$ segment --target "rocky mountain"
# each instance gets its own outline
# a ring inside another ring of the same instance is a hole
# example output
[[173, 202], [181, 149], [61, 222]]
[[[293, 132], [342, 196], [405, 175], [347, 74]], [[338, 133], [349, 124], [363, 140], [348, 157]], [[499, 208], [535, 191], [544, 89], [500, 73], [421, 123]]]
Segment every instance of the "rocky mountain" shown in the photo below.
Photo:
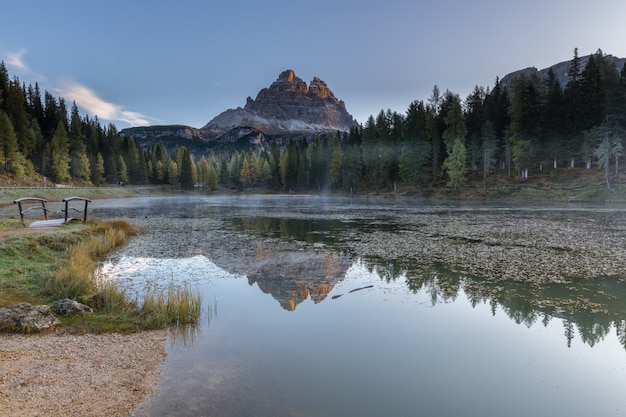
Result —
[[344, 102], [337, 99], [324, 81], [315, 76], [308, 86], [293, 70], [289, 69], [281, 73], [270, 86], [259, 91], [255, 99], [248, 97], [245, 106], [227, 110], [218, 115], [200, 129], [179, 125], [142, 127], [125, 129], [121, 132], [134, 138], [142, 145], [147, 145], [153, 141], [162, 141], [172, 147], [177, 144], [188, 144], [192, 146], [208, 148], [231, 145], [251, 146], [266, 146], [271, 138], [310, 138], [316, 135], [348, 131], [359, 125], [347, 111]]
[[[509, 86], [516, 78], [522, 75], [528, 76], [532, 74], [538, 74], [542, 80], [547, 80], [550, 69], [554, 72], [562, 87], [566, 86], [570, 79], [568, 74], [572, 62], [572, 60], [561, 62], [539, 71], [536, 67], [530, 67], [520, 70], [508, 74], [500, 80], [501, 85], [505, 87]], [[612, 61], [620, 73], [626, 62], [626, 58], [619, 58], [611, 55], [605, 56]], [[580, 63], [581, 71], [585, 68], [591, 55], [586, 55], [588, 56], [579, 57]]]
[[286, 70], [267, 88], [260, 90], [255, 99], [248, 97], [244, 108], [239, 108], [227, 110], [216, 117], [204, 126], [201, 130], [212, 136], [218, 137], [236, 128], [247, 127], [269, 134], [279, 134], [287, 132], [308, 132], [312, 133], [346, 131], [358, 124], [347, 111], [344, 102], [337, 99], [324, 81], [316, 77], [308, 85], [291, 70]]

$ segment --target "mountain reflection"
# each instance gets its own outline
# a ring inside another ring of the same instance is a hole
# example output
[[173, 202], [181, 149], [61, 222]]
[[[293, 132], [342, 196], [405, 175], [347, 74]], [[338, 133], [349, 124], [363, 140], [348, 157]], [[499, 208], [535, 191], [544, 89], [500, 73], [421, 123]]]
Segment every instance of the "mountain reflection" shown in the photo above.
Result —
[[284, 309], [292, 311], [302, 302], [310, 297], [312, 301], [316, 304], [324, 300], [336, 284], [345, 278], [345, 274], [352, 262], [346, 257], [331, 253], [303, 252], [262, 252], [256, 259], [247, 261], [246, 272], [250, 285], [256, 283], [263, 292], [272, 295]]

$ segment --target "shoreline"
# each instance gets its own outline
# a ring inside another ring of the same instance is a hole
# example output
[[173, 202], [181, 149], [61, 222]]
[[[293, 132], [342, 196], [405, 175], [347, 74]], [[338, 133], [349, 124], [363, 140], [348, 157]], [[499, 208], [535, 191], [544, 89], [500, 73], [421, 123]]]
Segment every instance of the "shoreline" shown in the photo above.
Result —
[[115, 333], [78, 335], [56, 332], [29, 335], [0, 333], [0, 414], [16, 417], [41, 415], [107, 417], [130, 416], [135, 409], [153, 393], [162, 374], [162, 366], [167, 355], [165, 345], [167, 330], [160, 330], [126, 334]]

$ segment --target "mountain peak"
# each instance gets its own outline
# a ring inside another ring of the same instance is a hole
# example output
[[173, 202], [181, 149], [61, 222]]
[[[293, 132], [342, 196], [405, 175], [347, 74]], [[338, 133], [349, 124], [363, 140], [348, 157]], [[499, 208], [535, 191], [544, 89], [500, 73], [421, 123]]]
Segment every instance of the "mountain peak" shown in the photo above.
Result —
[[292, 69], [288, 69], [279, 74], [278, 78], [268, 87], [260, 90], [254, 100], [248, 97], [244, 108], [230, 109], [222, 113], [213, 119], [201, 129], [211, 136], [218, 137], [234, 129], [251, 128], [267, 134], [302, 133], [320, 133], [342, 131], [347, 131], [358, 124], [347, 111], [344, 102], [337, 99], [324, 81], [315, 76], [308, 86]]
[[[295, 72], [291, 69], [287, 69], [280, 74], [277, 80], [278, 81], [282, 82], [293, 83], [295, 78], [297, 78]], [[301, 81], [299, 78], [297, 79]]]

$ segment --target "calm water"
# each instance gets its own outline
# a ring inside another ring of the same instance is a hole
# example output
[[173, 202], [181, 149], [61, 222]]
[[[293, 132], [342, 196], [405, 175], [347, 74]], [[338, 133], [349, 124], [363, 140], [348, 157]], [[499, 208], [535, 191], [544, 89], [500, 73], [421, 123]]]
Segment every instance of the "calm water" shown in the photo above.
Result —
[[[138, 225], [144, 232], [104, 264], [102, 274], [139, 293], [147, 287], [186, 282], [203, 292], [205, 314], [199, 328], [170, 336], [163, 377], [156, 394], [136, 411], [137, 416], [620, 416], [626, 414], [626, 356], [624, 284], [614, 279], [594, 279], [577, 288], [553, 286], [540, 293], [555, 299], [582, 295], [600, 302], [609, 313], [578, 312], [568, 315], [535, 307], [537, 291], [520, 284], [495, 285], [436, 266], [424, 273], [419, 265], [382, 259], [365, 259], [345, 248], [345, 242], [356, 232], [402, 229], [394, 213], [416, 210], [438, 210], [438, 206], [415, 206], [415, 202], [372, 203], [311, 198], [204, 198], [180, 200], [170, 198], [94, 201], [94, 218], [126, 217]], [[447, 212], [469, 208], [449, 206]]]

